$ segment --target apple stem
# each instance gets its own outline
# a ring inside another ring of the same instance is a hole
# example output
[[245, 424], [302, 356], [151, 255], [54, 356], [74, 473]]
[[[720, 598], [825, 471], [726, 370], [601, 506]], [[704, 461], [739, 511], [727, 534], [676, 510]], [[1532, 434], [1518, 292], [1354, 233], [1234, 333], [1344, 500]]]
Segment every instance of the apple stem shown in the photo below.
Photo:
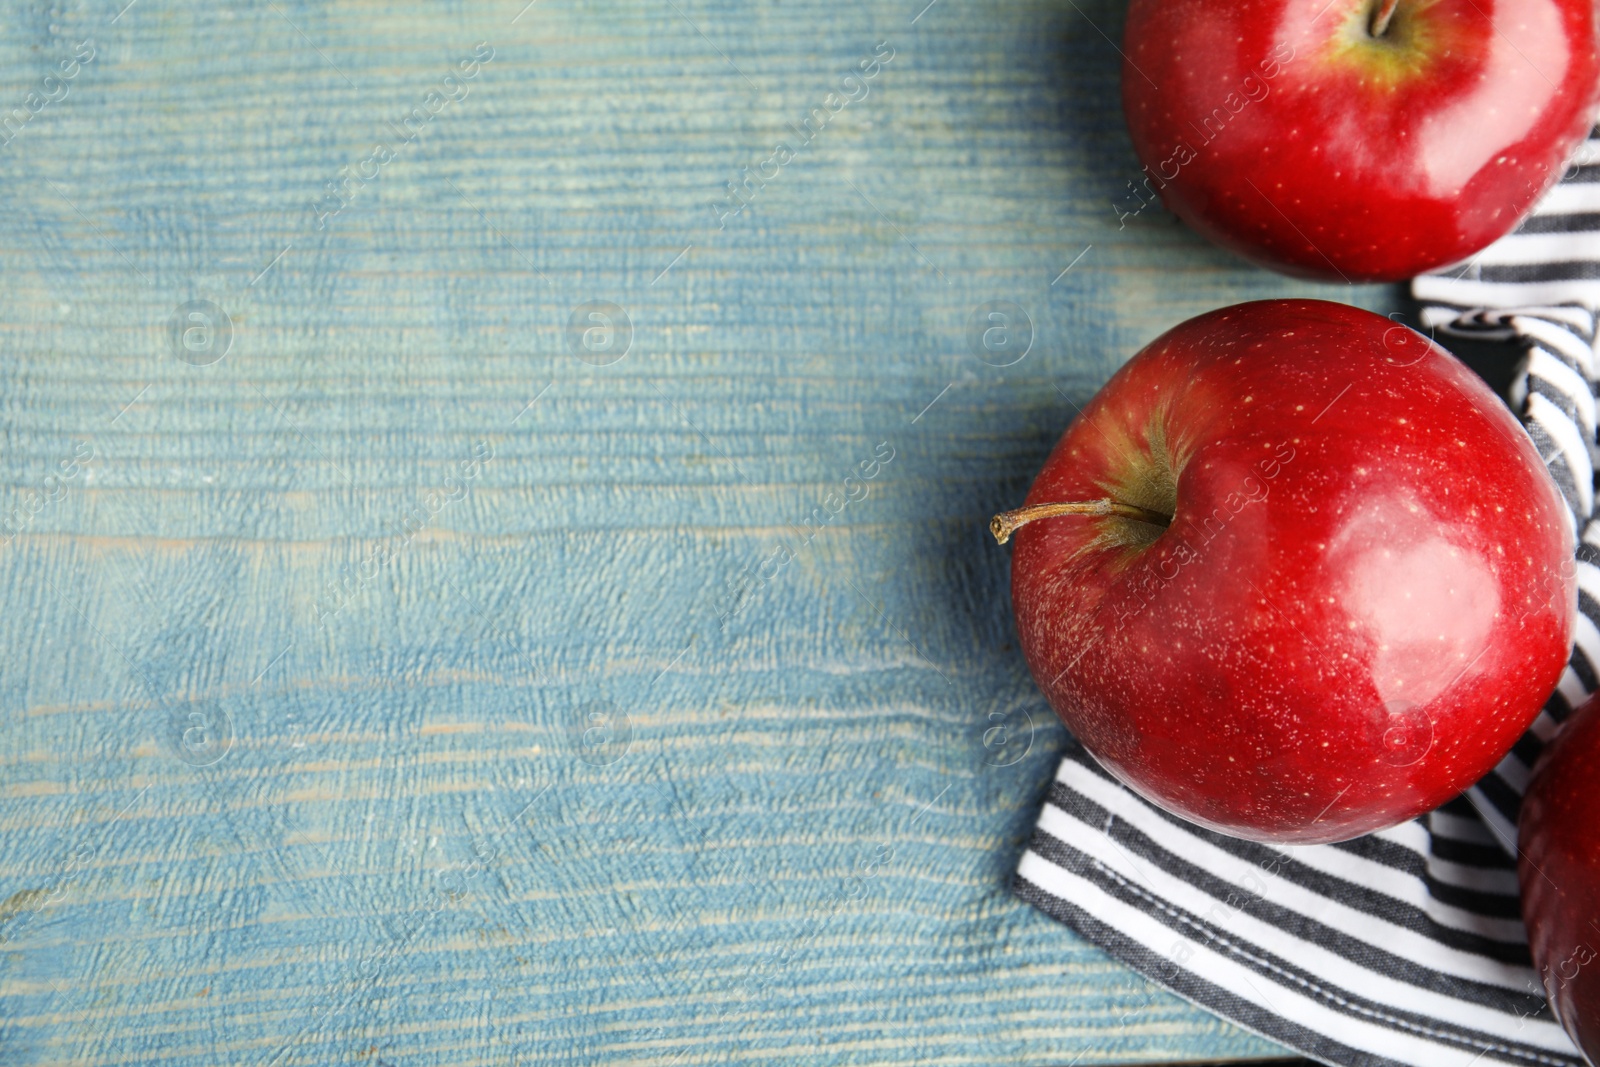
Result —
[[1105, 516], [1116, 515], [1163, 527], [1170, 526], [1171, 517], [1159, 512], [1107, 498], [1088, 501], [1038, 504], [1026, 506], [998, 514], [991, 521], [989, 528], [998, 544], [1005, 545], [1017, 528], [1039, 519], [1069, 515]]
[[1369, 25], [1369, 31], [1372, 37], [1382, 37], [1386, 32], [1400, 0], [1381, 0]]

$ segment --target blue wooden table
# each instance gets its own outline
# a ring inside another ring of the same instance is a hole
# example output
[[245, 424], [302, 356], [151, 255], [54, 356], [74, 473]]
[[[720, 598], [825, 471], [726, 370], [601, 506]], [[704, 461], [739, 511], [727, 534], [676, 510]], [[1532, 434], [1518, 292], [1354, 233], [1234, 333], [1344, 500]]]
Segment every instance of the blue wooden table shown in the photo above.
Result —
[[9, 0], [0, 6], [0, 471], [0, 710], [0, 1062], [8, 1065], [1053, 1064], [1266, 1057], [1278, 1051], [1160, 992], [1008, 895], [1006, 884], [1063, 740], [1014, 646], [1004, 553], [987, 539], [987, 516], [1015, 502], [1073, 412], [1134, 349], [1182, 318], [1241, 298], [1316, 293], [1386, 309], [1392, 290], [1318, 289], [1258, 272], [1209, 248], [1129, 191], [1136, 172], [1117, 103], [1121, 3], [951, 0], [374, 3]]

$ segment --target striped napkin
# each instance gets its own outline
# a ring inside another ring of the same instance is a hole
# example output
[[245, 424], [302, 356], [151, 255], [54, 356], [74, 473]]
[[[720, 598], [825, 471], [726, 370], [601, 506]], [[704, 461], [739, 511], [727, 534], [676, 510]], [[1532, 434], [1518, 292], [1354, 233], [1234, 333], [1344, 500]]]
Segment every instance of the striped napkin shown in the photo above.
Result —
[[1552, 1017], [1529, 957], [1520, 911], [1515, 859], [1517, 809], [1536, 756], [1567, 714], [1600, 684], [1600, 527], [1593, 518], [1596, 441], [1596, 309], [1600, 309], [1600, 131], [1597, 127], [1564, 176], [1518, 229], [1464, 265], [1412, 282], [1425, 329], [1441, 334], [1517, 342], [1523, 352], [1509, 396], [1574, 514], [1580, 606], [1573, 655], [1556, 692], [1529, 732], [1497, 768], [1462, 797], [1408, 824], [1337, 845], [1268, 847], [1203, 830], [1148, 804], [1107, 775], [1081, 747], [1065, 753], [1015, 877], [1015, 893], [1152, 980], [1234, 1023], [1332, 1065], [1583, 1067], [1584, 1059]]

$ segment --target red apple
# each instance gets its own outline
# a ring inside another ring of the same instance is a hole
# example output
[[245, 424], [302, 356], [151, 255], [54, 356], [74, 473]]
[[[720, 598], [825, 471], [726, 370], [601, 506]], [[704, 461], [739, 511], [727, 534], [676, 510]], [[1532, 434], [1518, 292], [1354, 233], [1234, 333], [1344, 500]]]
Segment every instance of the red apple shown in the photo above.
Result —
[[1600, 782], [1595, 773], [1600, 764], [1600, 697], [1588, 701], [1571, 717], [1538, 762], [1522, 807], [1519, 823], [1520, 875], [1524, 912], [1533, 958], [1556, 1016], [1591, 1061], [1600, 1063]]
[[1322, 301], [1282, 300], [1235, 305], [1185, 322], [1153, 341], [1111, 378], [1059, 441], [1020, 509], [995, 518], [998, 539], [1016, 530], [1011, 592], [1020, 642], [1034, 677], [1065, 724], [1113, 775], [1153, 802], [1209, 828], [1256, 840], [1290, 843], [1336, 842], [1409, 820], [1458, 794], [1497, 763], [1536, 716], [1567, 662], [1576, 600], [1571, 516], [1528, 437], [1499, 399], [1464, 365], [1417, 333], [1364, 310]]
[[1590, 0], [1131, 0], [1125, 30], [1123, 108], [1144, 173], [1138, 196], [1162, 199], [1168, 208], [1208, 238], [1258, 263], [1296, 275], [1347, 281], [1394, 281], [1465, 259], [1510, 231], [1560, 173], [1561, 165], [1591, 126], [1597, 87], [1596, 11]]

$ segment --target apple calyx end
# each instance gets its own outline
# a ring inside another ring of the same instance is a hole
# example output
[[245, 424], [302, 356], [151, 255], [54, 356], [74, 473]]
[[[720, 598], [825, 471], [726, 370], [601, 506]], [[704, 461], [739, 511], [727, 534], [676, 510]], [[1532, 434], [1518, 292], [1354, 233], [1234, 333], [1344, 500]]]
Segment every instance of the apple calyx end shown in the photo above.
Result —
[[996, 514], [989, 524], [989, 529], [999, 545], [1007, 544], [1013, 533], [1022, 526], [1039, 519], [1069, 515], [1102, 516], [1119, 516], [1165, 528], [1171, 524], [1171, 516], [1145, 508], [1108, 498], [1098, 500], [1030, 505]]

